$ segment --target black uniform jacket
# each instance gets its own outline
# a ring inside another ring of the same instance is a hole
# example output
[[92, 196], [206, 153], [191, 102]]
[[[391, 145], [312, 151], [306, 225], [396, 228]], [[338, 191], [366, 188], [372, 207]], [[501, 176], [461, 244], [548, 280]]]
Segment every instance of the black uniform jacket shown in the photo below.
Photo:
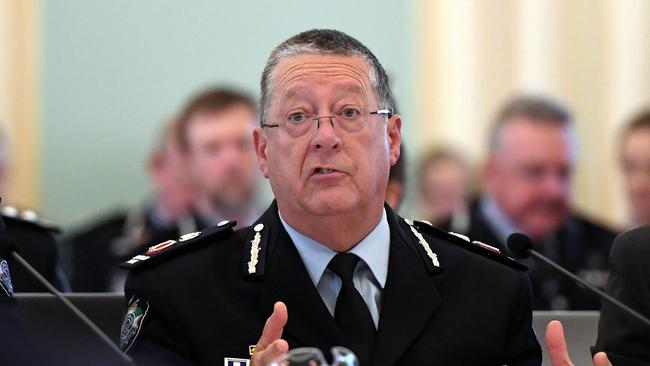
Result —
[[[291, 347], [317, 346], [328, 356], [330, 347], [346, 343], [310, 278], [293, 243], [279, 220], [277, 205], [273, 204], [253, 226], [233, 231], [230, 224], [204, 232], [199, 237], [177, 244], [156, 255], [130, 261], [131, 271], [125, 287], [127, 301], [139, 301], [141, 318], [137, 330], [126, 321], [121, 333], [137, 334], [122, 346], [142, 365], [192, 364], [218, 365], [230, 358], [249, 359], [249, 346], [255, 345], [276, 301], [284, 301], [288, 309], [288, 320], [283, 335]], [[413, 227], [386, 206], [391, 236], [387, 281], [382, 293], [381, 310], [372, 365], [540, 365], [541, 351], [532, 327], [531, 294], [527, 276], [518, 263], [425, 224], [415, 222]], [[257, 240], [260, 247], [254, 273], [250, 273], [252, 258], [251, 251]], [[426, 244], [437, 258], [438, 267], [424, 249]], [[256, 241], [255, 236], [262, 223], [264, 227]]]
[[[593, 285], [604, 290], [606, 284], [608, 267], [608, 257], [611, 244], [615, 237], [615, 232], [580, 215], [571, 214], [563, 226], [543, 243], [534, 243], [537, 250]], [[599, 310], [601, 305], [599, 298], [576, 284], [571, 280], [544, 265], [537, 262], [531, 258], [523, 261], [530, 269], [529, 273], [533, 294], [533, 310]], [[460, 233], [468, 236], [473, 240], [478, 240], [497, 247], [504, 253], [511, 254], [504, 242], [496, 235], [489, 218], [485, 217], [477, 199], [470, 205], [470, 219], [468, 229]]]
[[[610, 275], [607, 287], [608, 293], [646, 317], [650, 319], [650, 225], [627, 232], [615, 240], [610, 256]], [[627, 314], [623, 313], [606, 301], [602, 308], [598, 331], [598, 339], [595, 347], [596, 351], [605, 351], [614, 365], [650, 365], [650, 329]]]
[[[71, 282], [74, 292], [102, 292], [111, 291], [115, 273], [119, 272], [118, 265], [139, 250], [146, 249], [145, 244], [157, 243], [170, 239], [174, 239], [181, 235], [180, 228], [176, 222], [165, 225], [156, 224], [152, 218], [152, 205], [142, 210], [130, 213], [123, 211], [113, 213], [90, 224], [67, 238], [63, 246], [71, 248], [73, 255], [73, 266]], [[208, 227], [197, 215], [192, 215], [192, 220], [198, 230]]]
[[[18, 253], [26, 260], [44, 277], [60, 291], [69, 291], [69, 284], [59, 266], [59, 255], [55, 238], [53, 234], [57, 229], [44, 226], [37, 222], [33, 222], [16, 217], [3, 216], [7, 233], [14, 241], [18, 249]], [[31, 274], [12, 258], [6, 258], [12, 273], [14, 289], [17, 292], [48, 292]]]

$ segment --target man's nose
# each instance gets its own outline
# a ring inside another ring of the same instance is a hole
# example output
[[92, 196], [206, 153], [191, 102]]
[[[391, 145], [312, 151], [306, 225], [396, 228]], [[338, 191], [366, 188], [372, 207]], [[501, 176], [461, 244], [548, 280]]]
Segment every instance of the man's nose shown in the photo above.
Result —
[[316, 128], [316, 133], [312, 141], [312, 145], [317, 149], [336, 149], [340, 146], [341, 140], [334, 121], [334, 117], [323, 116], [325, 117], [320, 117], [314, 121]]
[[562, 176], [553, 174], [547, 174], [543, 179], [543, 185], [545, 194], [551, 195], [555, 197], [566, 194], [569, 184], [568, 179]]
[[224, 149], [219, 163], [225, 166], [235, 166], [239, 165], [241, 161], [242, 155], [241, 151], [235, 146], [229, 146]]

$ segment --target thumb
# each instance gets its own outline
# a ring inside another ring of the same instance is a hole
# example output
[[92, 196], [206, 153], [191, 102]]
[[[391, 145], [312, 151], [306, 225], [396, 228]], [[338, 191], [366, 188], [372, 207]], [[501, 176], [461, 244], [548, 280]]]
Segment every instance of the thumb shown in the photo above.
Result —
[[272, 315], [268, 318], [266, 322], [257, 346], [262, 350], [266, 349], [270, 345], [276, 340], [281, 338], [284, 326], [286, 325], [288, 318], [288, 312], [286, 306], [283, 302], [276, 302], [274, 305], [274, 309]]
[[594, 355], [593, 362], [593, 366], [612, 366], [612, 365], [607, 356], [605, 352], [599, 352]]
[[562, 325], [560, 321], [554, 320], [549, 322], [546, 329], [546, 343], [547, 349], [552, 366], [574, 366], [569, 357]]

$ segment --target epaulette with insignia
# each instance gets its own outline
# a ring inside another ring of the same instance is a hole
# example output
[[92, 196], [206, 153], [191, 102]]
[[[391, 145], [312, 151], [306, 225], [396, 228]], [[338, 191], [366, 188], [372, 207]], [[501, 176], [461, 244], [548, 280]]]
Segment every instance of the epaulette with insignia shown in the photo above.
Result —
[[51, 232], [57, 233], [61, 232], [60, 228], [51, 221], [39, 215], [33, 210], [21, 210], [13, 206], [0, 206], [0, 213], [4, 218], [11, 219], [38, 227]]
[[443, 269], [441, 266], [440, 261], [437, 254], [432, 249], [429, 243], [415, 227], [413, 221], [406, 219], [402, 220], [407, 224], [411, 236], [415, 237], [417, 245], [417, 249], [427, 268], [430, 273], [434, 273], [439, 271]]
[[178, 240], [169, 240], [149, 247], [147, 251], [141, 254], [136, 255], [129, 260], [121, 264], [119, 267], [125, 269], [130, 269], [141, 266], [146, 263], [154, 263], [169, 257], [173, 254], [177, 254], [198, 243], [205, 242], [205, 238], [212, 238], [222, 236], [233, 232], [233, 227], [236, 226], [236, 222], [227, 220], [219, 223], [215, 226], [201, 232], [194, 232], [182, 235]]
[[269, 228], [264, 225], [265, 224], [259, 223], [252, 227], [252, 231], [246, 243], [244, 258], [243, 269], [242, 269], [244, 277], [262, 278], [265, 273], [265, 265], [267, 254]]
[[529, 269], [526, 266], [520, 263], [513, 258], [504, 254], [497, 248], [478, 241], [473, 241], [465, 235], [439, 230], [429, 223], [424, 221], [412, 221], [408, 220], [407, 223], [411, 223], [413, 227], [435, 237], [451, 242], [473, 252], [497, 261], [513, 268], [525, 271]]

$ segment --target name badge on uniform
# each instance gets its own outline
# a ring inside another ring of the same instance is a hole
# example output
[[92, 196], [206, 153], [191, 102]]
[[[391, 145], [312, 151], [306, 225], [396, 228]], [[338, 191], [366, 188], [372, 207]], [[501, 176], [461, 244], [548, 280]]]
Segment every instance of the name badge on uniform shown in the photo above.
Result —
[[224, 360], [224, 366], [249, 366], [249, 362], [251, 362], [247, 359], [235, 358], [225, 357]]

